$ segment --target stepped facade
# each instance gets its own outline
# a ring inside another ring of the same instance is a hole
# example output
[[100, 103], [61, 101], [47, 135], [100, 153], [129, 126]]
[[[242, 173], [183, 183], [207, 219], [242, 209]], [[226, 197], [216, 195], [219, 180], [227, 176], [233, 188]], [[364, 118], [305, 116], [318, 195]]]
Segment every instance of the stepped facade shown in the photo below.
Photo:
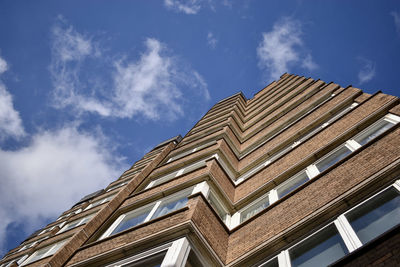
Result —
[[278, 81], [273, 82], [249, 100], [240, 92], [215, 104], [183, 138], [177, 136], [158, 145], [106, 188], [83, 198], [53, 222], [29, 236], [20, 246], [8, 252], [0, 262], [0, 267], [9, 266], [216, 266], [337, 266], [400, 265], [399, 225], [400, 219], [400, 103], [397, 97], [378, 92], [371, 95], [359, 89], [288, 74], [284, 74]]

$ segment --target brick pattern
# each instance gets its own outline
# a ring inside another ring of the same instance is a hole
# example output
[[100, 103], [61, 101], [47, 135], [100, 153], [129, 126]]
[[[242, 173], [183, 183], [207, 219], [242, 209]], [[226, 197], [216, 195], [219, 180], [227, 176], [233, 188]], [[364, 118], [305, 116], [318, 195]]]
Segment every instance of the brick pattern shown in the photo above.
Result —
[[[214, 105], [177, 145], [171, 143], [146, 154], [110, 186], [123, 181], [130, 181], [126, 185], [110, 193], [119, 192], [110, 202], [97, 207], [98, 211], [95, 217], [86, 224], [51, 238], [34, 247], [31, 251], [67, 237], [72, 239], [53, 256], [34, 263], [28, 266], [69, 266], [89, 259], [103, 253], [116, 256], [109, 251], [119, 249], [129, 255], [130, 248], [147, 240], [166, 240], [173, 237], [173, 233], [185, 229], [195, 238], [198, 233], [216, 257], [225, 265], [240, 266], [252, 257], [253, 262], [278, 251], [319, 225], [339, 214], [358, 198], [354, 192], [352, 198], [335, 205], [340, 198], [372, 177], [382, 169], [400, 160], [400, 126], [353, 154], [336, 167], [329, 169], [234, 229], [229, 230], [202, 195], [190, 196], [187, 207], [99, 241], [95, 241], [101, 234], [122, 212], [148, 203], [202, 181], [206, 180], [222, 194], [231, 211], [237, 210], [302, 169], [389, 111], [400, 116], [399, 100], [395, 97], [380, 93], [369, 95], [354, 87], [343, 88], [336, 84], [284, 73], [279, 81], [273, 82], [248, 100], [240, 93], [226, 99]], [[217, 160], [209, 159], [203, 167], [146, 190], [145, 185], [152, 179], [158, 178], [216, 153], [225, 160], [233, 174], [237, 177], [268, 158], [272, 154], [293, 141], [354, 100], [359, 106], [242, 183], [235, 185]], [[392, 237], [377, 246], [377, 250], [355, 258], [347, 265], [380, 265], [398, 263], [398, 239]], [[166, 164], [167, 157], [174, 156], [212, 140], [217, 143]], [[395, 178], [378, 180], [370, 180], [368, 192], [383, 186]], [[90, 210], [67, 219], [71, 221], [90, 212]], [[303, 119], [292, 124], [299, 116]], [[6, 260], [16, 257], [21, 254], [16, 254]], [[322, 101], [327, 101], [316, 108]]]

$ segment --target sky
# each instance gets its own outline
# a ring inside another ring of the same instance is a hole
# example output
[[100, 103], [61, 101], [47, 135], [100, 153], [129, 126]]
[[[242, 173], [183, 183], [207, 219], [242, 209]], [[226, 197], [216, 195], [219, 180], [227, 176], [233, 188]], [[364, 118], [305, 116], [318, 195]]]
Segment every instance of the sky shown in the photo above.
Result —
[[400, 1], [292, 1], [174, 0], [134, 1], [71, 0], [67, 1], [49, 0], [26, 1], [0, 0], [0, 256], [16, 246], [34, 231], [51, 222], [85, 195], [105, 187], [157, 144], [178, 134], [185, 135], [210, 107], [220, 100], [241, 91], [249, 98], [286, 72], [337, 83], [344, 87], [352, 85], [370, 93], [380, 90], [388, 94], [400, 96]]

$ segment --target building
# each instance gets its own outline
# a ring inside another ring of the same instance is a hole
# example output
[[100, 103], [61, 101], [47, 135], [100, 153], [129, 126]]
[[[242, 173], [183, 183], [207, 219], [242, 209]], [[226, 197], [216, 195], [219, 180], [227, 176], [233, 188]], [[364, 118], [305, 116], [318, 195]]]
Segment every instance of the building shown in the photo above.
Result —
[[399, 227], [400, 217], [400, 103], [397, 97], [378, 92], [371, 95], [351, 86], [344, 88], [336, 84], [284, 73], [280, 80], [273, 82], [248, 100], [240, 92], [215, 104], [183, 138], [179, 136], [161, 143], [106, 188], [83, 198], [54, 222], [32, 234], [18, 247], [10, 251], [0, 262], [1, 266], [169, 266], [322, 266], [331, 264], [335, 266], [400, 265]]

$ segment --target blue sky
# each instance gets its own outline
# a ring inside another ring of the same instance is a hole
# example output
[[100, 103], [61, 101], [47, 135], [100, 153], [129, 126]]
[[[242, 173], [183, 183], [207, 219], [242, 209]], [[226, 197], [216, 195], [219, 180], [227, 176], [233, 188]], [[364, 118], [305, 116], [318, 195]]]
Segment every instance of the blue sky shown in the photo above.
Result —
[[371, 93], [381, 90], [389, 94], [400, 96], [400, 3], [396, 1], [272, 1], [193, 0], [187, 1], [170, 0], [148, 1], [3, 1], [0, 6], [0, 255], [19, 244], [33, 231], [46, 225], [83, 196], [107, 185], [155, 145], [177, 134], [184, 135], [205, 112], [216, 102], [239, 91], [243, 92], [248, 98], [285, 72], [293, 73], [347, 86], [351, 84]]

